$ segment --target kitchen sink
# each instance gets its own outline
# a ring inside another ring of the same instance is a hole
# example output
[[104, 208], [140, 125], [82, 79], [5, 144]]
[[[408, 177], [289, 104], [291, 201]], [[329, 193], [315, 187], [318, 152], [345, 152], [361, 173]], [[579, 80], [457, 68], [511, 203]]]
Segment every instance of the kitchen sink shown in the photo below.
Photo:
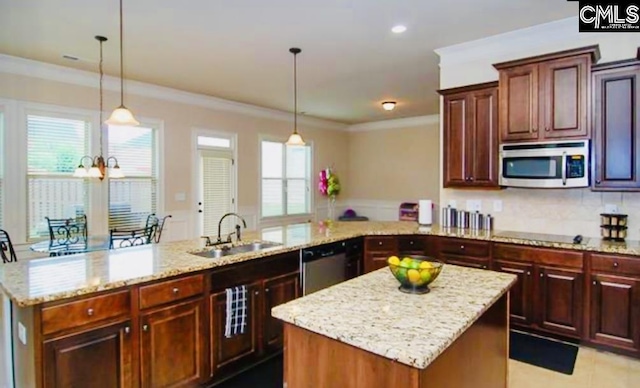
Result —
[[211, 249], [198, 252], [191, 252], [192, 254], [207, 258], [216, 258], [243, 253], [258, 251], [265, 249], [281, 246], [282, 244], [270, 242], [255, 242], [251, 243], [229, 247], [214, 247]]

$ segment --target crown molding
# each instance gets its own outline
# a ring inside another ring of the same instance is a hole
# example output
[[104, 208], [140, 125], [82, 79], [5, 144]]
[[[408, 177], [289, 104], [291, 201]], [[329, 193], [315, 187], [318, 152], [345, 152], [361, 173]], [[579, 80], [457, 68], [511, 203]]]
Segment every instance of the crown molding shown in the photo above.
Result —
[[576, 41], [587, 39], [589, 34], [578, 34], [578, 18], [577, 16], [512, 31], [454, 45], [444, 47], [433, 50], [440, 56], [440, 66], [447, 65], [453, 65], [488, 58], [508, 58], [514, 55], [514, 47], [518, 48], [517, 53], [530, 52], [532, 57], [538, 49], [544, 51], [550, 42], [560, 45], [566, 42], [567, 45], [575, 45]]
[[[226, 111], [251, 116], [289, 122], [293, 121], [292, 113], [252, 105], [156, 85], [130, 80], [126, 81], [126, 93], [144, 97], [206, 108], [216, 110]], [[34, 77], [59, 82], [98, 89], [98, 74], [91, 72], [4, 54], [0, 54], [0, 72], [30, 77]], [[298, 120], [301, 125], [318, 128], [336, 130], [346, 130], [348, 125], [339, 122], [299, 115]], [[105, 74], [103, 88], [110, 91], [120, 92], [120, 78], [106, 75]]]
[[386, 120], [351, 125], [345, 129], [349, 132], [358, 132], [378, 130], [388, 130], [405, 128], [439, 123], [439, 115], [436, 114], [432, 115], [428, 115], [405, 118]]

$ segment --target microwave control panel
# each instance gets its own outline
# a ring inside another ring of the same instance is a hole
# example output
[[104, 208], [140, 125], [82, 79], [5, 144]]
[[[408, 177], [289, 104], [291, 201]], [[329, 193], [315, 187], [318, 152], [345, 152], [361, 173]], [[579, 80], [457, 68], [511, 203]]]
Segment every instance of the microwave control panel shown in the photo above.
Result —
[[581, 178], [585, 176], [585, 159], [584, 155], [569, 155], [566, 162], [567, 164], [567, 178]]

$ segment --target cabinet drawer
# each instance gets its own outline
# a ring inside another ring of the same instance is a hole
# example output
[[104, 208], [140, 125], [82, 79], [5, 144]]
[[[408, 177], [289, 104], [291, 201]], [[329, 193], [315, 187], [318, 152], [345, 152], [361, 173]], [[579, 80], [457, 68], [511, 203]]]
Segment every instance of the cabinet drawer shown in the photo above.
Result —
[[439, 251], [441, 255], [447, 254], [451, 254], [465, 256], [469, 256], [484, 257], [489, 256], [489, 242], [475, 241], [463, 239], [449, 238], [441, 238], [439, 241]]
[[46, 335], [64, 330], [119, 317], [128, 317], [130, 313], [130, 294], [128, 290], [79, 300], [48, 307], [42, 308], [42, 332]]
[[493, 247], [493, 255], [494, 259], [500, 259], [521, 261], [549, 265], [555, 265], [565, 267], [578, 268], [583, 269], [583, 253], [557, 249], [536, 248], [499, 243], [495, 243]]
[[427, 241], [426, 237], [422, 236], [400, 236], [397, 243], [399, 252], [425, 252], [427, 248]]
[[377, 236], [375, 237], [367, 237], [365, 241], [365, 247], [367, 251], [395, 251], [397, 248], [397, 237], [393, 236]]
[[592, 254], [591, 257], [591, 267], [593, 271], [601, 271], [613, 273], [622, 273], [631, 275], [640, 276], [640, 258], [632, 258], [620, 256], [612, 256], [608, 255]]
[[195, 275], [173, 280], [140, 287], [139, 296], [140, 309], [148, 308], [198, 295], [203, 293], [203, 275]]

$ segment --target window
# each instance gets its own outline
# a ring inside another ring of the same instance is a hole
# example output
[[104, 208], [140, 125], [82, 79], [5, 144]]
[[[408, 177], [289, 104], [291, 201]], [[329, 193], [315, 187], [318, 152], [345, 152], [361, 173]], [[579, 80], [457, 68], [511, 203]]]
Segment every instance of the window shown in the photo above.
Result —
[[88, 204], [88, 181], [71, 177], [80, 158], [88, 153], [88, 135], [91, 125], [86, 120], [28, 114], [26, 118], [27, 124], [27, 208], [28, 219], [27, 224], [27, 237], [31, 239], [48, 236], [47, 227], [45, 217], [58, 218], [74, 217], [84, 214]]
[[109, 218], [108, 225], [109, 229], [134, 228], [144, 226], [147, 216], [157, 210], [158, 175], [157, 148], [157, 129], [142, 126], [134, 127], [110, 126], [108, 130], [108, 155], [113, 156], [117, 159], [125, 178], [109, 180]]
[[310, 192], [311, 150], [310, 146], [287, 146], [283, 143], [270, 141], [262, 141], [261, 148], [261, 207], [262, 217], [297, 215], [310, 213]]

